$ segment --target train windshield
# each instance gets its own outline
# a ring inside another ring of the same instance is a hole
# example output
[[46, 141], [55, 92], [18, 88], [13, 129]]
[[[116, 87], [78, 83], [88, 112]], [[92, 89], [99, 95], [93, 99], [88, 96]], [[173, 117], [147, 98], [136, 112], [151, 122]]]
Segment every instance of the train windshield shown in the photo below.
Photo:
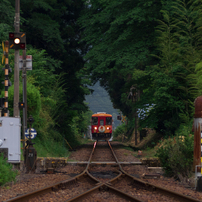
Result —
[[112, 117], [106, 117], [106, 125], [112, 125]]
[[98, 125], [98, 117], [92, 117], [92, 125]]
[[104, 126], [102, 125], [104, 125], [104, 120], [102, 119], [100, 119], [100, 125]]

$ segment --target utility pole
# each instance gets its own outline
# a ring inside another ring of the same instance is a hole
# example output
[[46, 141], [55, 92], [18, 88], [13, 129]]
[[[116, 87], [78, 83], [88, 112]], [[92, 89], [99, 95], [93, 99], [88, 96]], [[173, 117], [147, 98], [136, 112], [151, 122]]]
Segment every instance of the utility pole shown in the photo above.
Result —
[[[19, 49], [15, 49], [15, 57], [14, 62], [15, 60], [14, 69], [14, 98], [13, 115], [14, 117], [18, 117], [20, 116], [19, 111]], [[15, 0], [15, 21], [14, 19], [15, 32], [20, 32], [20, 0]]]
[[[132, 99], [132, 103], [133, 102], [136, 104], [139, 98], [139, 90], [138, 90], [136, 85], [134, 86], [133, 84], [131, 88], [130, 87], [130, 92], [128, 96], [128, 99]], [[138, 110], [135, 106], [135, 113], [134, 111], [135, 121], [135, 145], [137, 145], [138, 139], [137, 140], [138, 132], [138, 114], [137, 110]]]
[[[25, 132], [27, 128], [27, 92], [26, 88], [27, 90], [26, 79], [26, 50], [27, 49], [23, 50], [23, 67], [22, 72], [23, 88], [23, 101], [24, 105], [23, 112], [23, 130], [22, 135], [23, 133], [23, 139], [25, 140]], [[23, 148], [25, 148], [25, 142], [24, 140], [23, 143]]]

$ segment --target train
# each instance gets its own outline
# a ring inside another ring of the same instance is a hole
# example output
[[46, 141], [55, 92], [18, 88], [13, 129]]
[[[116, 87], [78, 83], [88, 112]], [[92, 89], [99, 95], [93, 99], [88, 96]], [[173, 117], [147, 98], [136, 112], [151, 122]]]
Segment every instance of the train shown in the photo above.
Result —
[[112, 116], [111, 114], [107, 114], [106, 112], [97, 112], [91, 116], [91, 129], [92, 139], [95, 140], [110, 140], [112, 137], [112, 133], [113, 129], [112, 125], [113, 121]]

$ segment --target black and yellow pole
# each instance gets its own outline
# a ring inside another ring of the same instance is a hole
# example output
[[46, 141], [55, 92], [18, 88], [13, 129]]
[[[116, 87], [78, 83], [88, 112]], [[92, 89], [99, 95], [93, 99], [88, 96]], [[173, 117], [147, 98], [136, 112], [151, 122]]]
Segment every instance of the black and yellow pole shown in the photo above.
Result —
[[8, 115], [8, 94], [9, 80], [8, 76], [9, 72], [8, 54], [9, 48], [9, 42], [7, 41], [5, 41], [5, 53], [4, 51], [5, 59], [5, 92], [4, 99], [5, 97], [4, 106], [4, 116], [7, 117]]

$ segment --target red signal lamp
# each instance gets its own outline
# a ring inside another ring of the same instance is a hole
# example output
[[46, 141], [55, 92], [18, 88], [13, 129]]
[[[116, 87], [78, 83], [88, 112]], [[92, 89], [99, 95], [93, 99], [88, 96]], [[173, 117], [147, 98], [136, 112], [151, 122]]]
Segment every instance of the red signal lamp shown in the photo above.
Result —
[[20, 49], [25, 49], [25, 43], [20, 43]]
[[14, 38], [14, 33], [9, 33], [9, 38]]

